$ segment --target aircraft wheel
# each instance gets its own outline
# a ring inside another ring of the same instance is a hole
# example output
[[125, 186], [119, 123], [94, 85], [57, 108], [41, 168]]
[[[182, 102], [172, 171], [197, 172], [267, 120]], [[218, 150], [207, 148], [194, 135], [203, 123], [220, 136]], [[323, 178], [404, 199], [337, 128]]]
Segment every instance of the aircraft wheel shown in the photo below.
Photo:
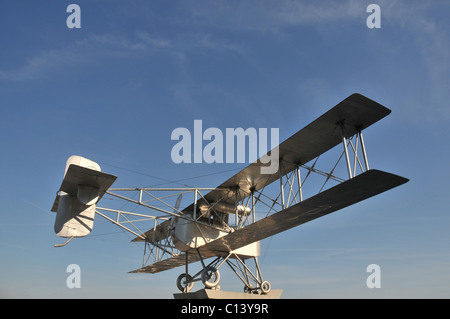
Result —
[[193, 283], [192, 278], [189, 274], [183, 273], [184, 274], [180, 274], [177, 279], [177, 288], [181, 291], [185, 293], [188, 293], [193, 288], [194, 282]]
[[220, 280], [220, 275], [219, 271], [215, 268], [211, 266], [208, 266], [202, 271], [201, 278], [204, 285], [208, 288], [212, 288], [218, 285], [218, 284]]
[[261, 290], [263, 294], [266, 294], [270, 292], [271, 288], [271, 286], [269, 282], [267, 281], [263, 281], [261, 284]]

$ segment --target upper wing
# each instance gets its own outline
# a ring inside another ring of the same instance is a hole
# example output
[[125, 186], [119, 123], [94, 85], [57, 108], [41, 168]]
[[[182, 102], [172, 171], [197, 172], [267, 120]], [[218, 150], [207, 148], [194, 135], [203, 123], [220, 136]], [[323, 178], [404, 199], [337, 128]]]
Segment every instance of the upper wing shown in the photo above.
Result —
[[[258, 160], [245, 168], [197, 201], [198, 208], [203, 203], [210, 204], [216, 202], [235, 204], [236, 192], [240, 192], [237, 197], [243, 199], [250, 195], [253, 187], [257, 191], [270, 184], [284, 175], [295, 169], [298, 165], [305, 164], [342, 142], [342, 133], [339, 125], [344, 124], [344, 136], [347, 138], [366, 128], [390, 114], [391, 110], [372, 100], [360, 94], [356, 93], [351, 95], [314, 121], [283, 142], [279, 146], [279, 158], [282, 163], [280, 170], [272, 174], [261, 174], [261, 167], [268, 164], [263, 164]], [[191, 212], [195, 209], [193, 203], [185, 208], [182, 212]], [[164, 223], [156, 227], [155, 232], [162, 232], [166, 228]], [[150, 230], [146, 236], [153, 236], [154, 231]], [[139, 237], [133, 241], [143, 241]]]
[[[279, 146], [279, 159], [283, 164], [278, 171], [272, 174], [261, 174], [261, 167], [266, 165], [257, 160], [232, 177], [204, 196], [204, 199], [199, 199], [198, 204], [209, 202], [235, 203], [235, 189], [238, 185], [239, 198], [245, 198], [250, 195], [252, 189], [259, 190], [280, 178], [280, 172], [282, 176], [292, 171], [300, 164], [305, 164], [320, 155], [342, 142], [342, 133], [339, 125], [344, 124], [344, 135], [347, 139], [390, 114], [391, 110], [359, 94], [354, 93], [314, 121], [283, 142]], [[193, 211], [193, 203], [183, 211]]]
[[305, 200], [288, 208], [278, 212], [234, 232], [198, 248], [201, 254], [207, 254], [224, 252], [228, 252], [279, 233], [317, 218], [328, 214], [366, 199], [398, 186], [407, 182], [408, 179], [392, 174], [377, 170], [369, 170], [355, 177]]

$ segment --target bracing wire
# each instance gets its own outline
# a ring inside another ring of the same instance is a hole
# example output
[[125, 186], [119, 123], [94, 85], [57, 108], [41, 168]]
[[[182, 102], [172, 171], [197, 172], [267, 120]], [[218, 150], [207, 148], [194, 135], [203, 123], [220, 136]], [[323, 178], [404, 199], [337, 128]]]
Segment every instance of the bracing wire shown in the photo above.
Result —
[[225, 173], [235, 171], [241, 170], [245, 167], [241, 167], [225, 170], [223, 170], [218, 172], [206, 174], [189, 177], [177, 180], [170, 180], [146, 173], [134, 170], [103, 162], [98, 161], [98, 163], [112, 167], [118, 169], [130, 172], [136, 174], [144, 176], [146, 176], [163, 181], [163, 183], [152, 185], [148, 187], [156, 187], [161, 186], [167, 184], [177, 184], [181, 185], [185, 187], [193, 188], [193, 186], [191, 185], [185, 184], [180, 182], [196, 179]]

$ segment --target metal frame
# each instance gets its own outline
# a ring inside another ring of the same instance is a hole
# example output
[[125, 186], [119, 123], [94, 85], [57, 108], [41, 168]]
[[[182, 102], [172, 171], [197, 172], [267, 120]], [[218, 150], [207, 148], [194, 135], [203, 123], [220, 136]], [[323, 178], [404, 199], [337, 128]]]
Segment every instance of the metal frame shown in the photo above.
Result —
[[[268, 215], [274, 208], [283, 209], [287, 208], [304, 200], [304, 193], [305, 185], [312, 173], [326, 178], [321, 184], [317, 193], [319, 193], [326, 189], [327, 184], [331, 181], [338, 183], [346, 181], [347, 179], [336, 175], [336, 171], [342, 161], [343, 156], [345, 158], [344, 162], [349, 180], [357, 175], [357, 167], [359, 167], [361, 173], [370, 170], [369, 166], [365, 143], [361, 131], [354, 135], [348, 138], [345, 137], [345, 129], [342, 123], [339, 123], [342, 133], [342, 139], [343, 151], [328, 172], [317, 168], [319, 160], [323, 155], [317, 157], [313, 160], [311, 165], [301, 164], [295, 164], [296, 168], [289, 173], [283, 176], [280, 174], [279, 192], [276, 195], [275, 199], [271, 199], [272, 205], [265, 204], [270, 208]], [[280, 171], [282, 171], [282, 166], [295, 163], [288, 163], [281, 159], [280, 162]], [[360, 162], [362, 157], [364, 165]], [[302, 169], [306, 174], [301, 174]], [[260, 197], [258, 195], [258, 201], [261, 201]], [[259, 194], [262, 195], [263, 188]]]
[[[265, 187], [259, 190], [252, 189], [242, 197], [235, 188], [235, 213], [234, 222], [230, 215], [225, 216], [214, 209], [217, 203], [208, 203], [203, 193], [217, 188], [195, 188], [191, 187], [175, 188], [111, 188], [105, 193], [113, 198], [121, 200], [146, 210], [144, 213], [107, 208], [97, 207], [96, 213], [114, 224], [131, 233], [144, 242], [144, 252], [142, 262], [142, 267], [182, 254], [186, 254], [186, 263], [185, 276], [184, 285], [188, 286], [193, 282], [202, 280], [202, 273], [211, 267], [218, 271], [220, 267], [226, 263], [244, 284], [244, 290], [249, 293], [260, 293], [266, 291], [265, 286], [269, 284], [263, 280], [257, 256], [245, 260], [233, 253], [217, 257], [206, 266], [203, 255], [197, 250], [198, 255], [203, 268], [193, 276], [188, 276], [188, 253], [178, 250], [172, 241], [170, 225], [160, 231], [159, 236], [155, 235], [158, 226], [174, 217], [188, 220], [193, 223], [227, 232], [232, 232], [255, 222], [258, 208], [267, 216], [303, 201], [305, 196], [305, 190], [314, 187], [310, 181], [312, 175], [320, 176], [324, 179], [317, 185], [318, 193], [322, 192], [331, 181], [339, 184], [347, 179], [337, 176], [338, 165], [343, 163], [349, 180], [357, 175], [357, 167], [363, 172], [369, 170], [369, 166], [366, 149], [361, 131], [347, 139], [344, 123], [338, 123], [342, 136], [343, 149], [331, 169], [327, 171], [318, 168], [319, 156], [312, 160], [308, 166], [304, 163], [295, 164], [295, 168], [285, 175], [281, 173], [284, 165], [293, 165], [280, 158], [279, 164], [280, 180], [278, 189], [270, 191]], [[213, 214], [219, 223], [213, 223], [210, 219], [206, 220], [196, 213], [199, 199], [208, 204], [208, 213]], [[181, 196], [193, 197], [194, 209], [193, 214], [186, 214], [178, 208]], [[240, 213], [237, 205], [241, 205], [250, 210], [250, 214]], [[146, 236], [149, 221], [153, 230], [153, 238]], [[253, 258], [255, 270], [251, 271], [246, 262]], [[176, 197], [178, 202], [171, 203]]]
[[[407, 179], [388, 173], [376, 170], [369, 171], [369, 163], [364, 139], [361, 131], [387, 116], [392, 111], [360, 94], [354, 93], [272, 150], [270, 154], [277, 155], [279, 172], [263, 174], [266, 162], [262, 158], [243, 169], [216, 188], [109, 188], [117, 177], [100, 172], [100, 165], [77, 155], [67, 160], [64, 178], [51, 210], [57, 213], [55, 225], [63, 227], [67, 232], [57, 232], [58, 236], [68, 238], [66, 243], [54, 246], [64, 246], [75, 237], [82, 237], [89, 232], [78, 233], [83, 227], [90, 232], [92, 228], [81, 224], [77, 219], [86, 209], [82, 207], [70, 208], [63, 192], [89, 207], [89, 220], [92, 221], [93, 212], [135, 236], [134, 242], [143, 242], [142, 268], [131, 272], [136, 273], [153, 273], [185, 265], [185, 272], [178, 277], [177, 286], [187, 292], [194, 282], [200, 280], [209, 288], [214, 288], [220, 279], [219, 270], [226, 263], [243, 283], [247, 293], [268, 293], [271, 285], [263, 279], [258, 261], [260, 245], [258, 241], [338, 210], [405, 183]], [[119, 200], [122, 205], [115, 208], [97, 207], [97, 201], [104, 196], [112, 203]], [[200, 261], [202, 268], [192, 278], [188, 273], [189, 263]], [[193, 203], [180, 211], [182, 195], [193, 198]], [[256, 216], [262, 213], [266, 216], [260, 219]], [[254, 270], [250, 269], [251, 259], [254, 264]], [[214, 258], [208, 265], [204, 260]], [[318, 168], [324, 164], [328, 169]], [[216, 277], [211, 284], [210, 279]]]
[[[171, 197], [177, 197], [190, 193], [194, 193], [194, 200], [196, 203], [198, 195], [203, 196], [201, 192], [215, 189], [213, 188], [193, 188], [187, 187], [185, 188], [112, 188], [105, 193], [109, 195], [129, 203], [135, 204], [149, 210], [145, 213], [138, 213], [115, 209], [100, 207], [96, 206], [96, 213], [102, 217], [144, 241], [144, 246], [143, 267], [150, 264], [172, 257], [177, 256], [181, 253], [175, 246], [170, 235], [170, 229], [164, 229], [162, 230], [168, 232], [160, 238], [148, 238], [144, 233], [149, 230], [148, 222], [153, 221], [151, 229], [155, 230], [157, 226], [173, 217], [182, 218], [201, 225], [217, 229], [224, 230], [224, 229], [210, 223], [205, 223], [185, 214], [172, 204], [168, 203], [167, 199]], [[118, 194], [117, 192], [125, 192], [138, 195], [138, 200]], [[171, 194], [157, 197], [153, 193], [156, 192], [170, 192]], [[166, 209], [148, 204], [155, 201], [163, 205]], [[107, 216], [109, 215], [116, 214], [112, 216]]]

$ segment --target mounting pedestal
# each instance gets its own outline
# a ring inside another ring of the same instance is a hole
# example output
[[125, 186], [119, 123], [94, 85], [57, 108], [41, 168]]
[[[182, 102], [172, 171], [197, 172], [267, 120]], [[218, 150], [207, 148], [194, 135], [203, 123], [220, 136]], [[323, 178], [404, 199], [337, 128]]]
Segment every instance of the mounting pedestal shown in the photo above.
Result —
[[238, 292], [225, 291], [213, 289], [201, 289], [195, 292], [183, 293], [173, 293], [175, 299], [280, 299], [283, 290], [272, 290], [266, 294], [254, 294], [250, 293]]

